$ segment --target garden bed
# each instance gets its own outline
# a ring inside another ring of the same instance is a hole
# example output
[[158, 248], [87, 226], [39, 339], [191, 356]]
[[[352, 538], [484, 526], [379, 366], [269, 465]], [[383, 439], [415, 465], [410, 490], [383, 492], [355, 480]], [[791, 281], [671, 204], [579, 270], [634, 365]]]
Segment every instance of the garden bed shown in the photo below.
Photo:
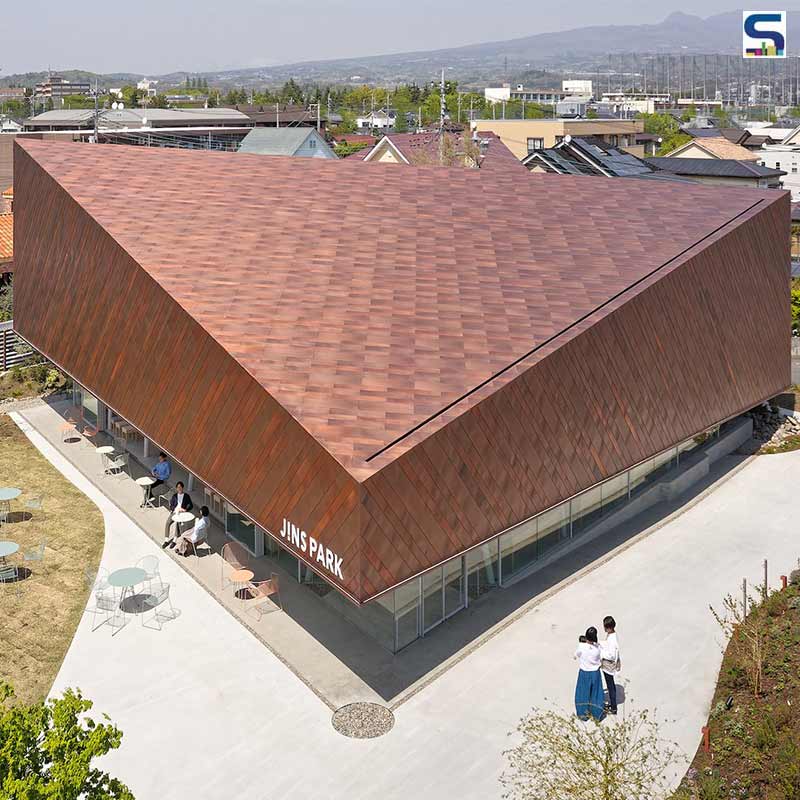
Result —
[[800, 797], [800, 589], [791, 585], [786, 589], [772, 594], [751, 612], [750, 623], [763, 633], [761, 689], [757, 695], [753, 689], [751, 647], [745, 644], [746, 639], [740, 625], [725, 652], [709, 719], [710, 749], [699, 748], [688, 775], [672, 800], [793, 800]]

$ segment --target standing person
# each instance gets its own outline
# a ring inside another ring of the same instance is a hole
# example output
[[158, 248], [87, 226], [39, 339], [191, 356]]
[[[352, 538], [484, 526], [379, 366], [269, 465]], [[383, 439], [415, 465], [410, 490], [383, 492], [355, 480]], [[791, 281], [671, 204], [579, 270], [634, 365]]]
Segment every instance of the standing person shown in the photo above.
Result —
[[[148, 501], [152, 500], [152, 490], [156, 487], [163, 484], [170, 477], [172, 469], [171, 465], [166, 454], [163, 451], [159, 453], [158, 461], [151, 470], [151, 475], [156, 479], [153, 484], [147, 487], [147, 495]], [[141, 504], [144, 508], [145, 503]]]
[[173, 522], [172, 518], [175, 513], [192, 511], [193, 505], [190, 495], [184, 491], [184, 485], [182, 481], [176, 482], [176, 489], [169, 501], [169, 514], [165, 525], [164, 542], [162, 545], [162, 549], [168, 546], [175, 547], [175, 539], [171, 537], [171, 528], [174, 523], [176, 529], [176, 533], [180, 535], [180, 526], [177, 522]]
[[575, 692], [575, 706], [577, 716], [583, 720], [588, 720], [591, 715], [598, 722], [603, 719], [603, 695], [602, 680], [600, 676], [601, 654], [595, 627], [589, 627], [584, 636], [579, 638], [579, 644], [574, 656], [579, 662], [579, 670]]
[[601, 647], [601, 667], [608, 691], [608, 712], [613, 715], [617, 715], [617, 696], [615, 678], [621, 668], [621, 661], [615, 621], [612, 616], [606, 616], [603, 621], [606, 638]]
[[209, 508], [205, 505], [201, 507], [201, 515], [195, 522], [194, 527], [190, 530], [180, 535], [177, 539], [176, 553], [182, 555], [188, 555], [190, 547], [190, 543], [195, 544], [207, 539], [209, 527]]

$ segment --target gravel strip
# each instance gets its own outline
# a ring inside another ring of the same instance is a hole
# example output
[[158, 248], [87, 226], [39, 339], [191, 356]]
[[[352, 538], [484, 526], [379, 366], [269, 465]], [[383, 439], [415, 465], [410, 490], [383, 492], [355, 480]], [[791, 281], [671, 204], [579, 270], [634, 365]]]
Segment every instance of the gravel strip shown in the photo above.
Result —
[[334, 729], [342, 735], [352, 738], [376, 738], [389, 732], [394, 724], [394, 715], [389, 709], [379, 704], [363, 702], [358, 702], [343, 706], [333, 713], [332, 722]]

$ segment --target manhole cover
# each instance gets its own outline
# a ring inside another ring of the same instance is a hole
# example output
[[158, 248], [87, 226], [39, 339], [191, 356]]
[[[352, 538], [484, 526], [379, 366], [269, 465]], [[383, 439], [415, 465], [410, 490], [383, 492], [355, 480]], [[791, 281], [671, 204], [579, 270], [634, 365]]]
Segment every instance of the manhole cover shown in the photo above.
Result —
[[388, 708], [375, 703], [359, 702], [344, 706], [335, 711], [332, 718], [333, 727], [341, 734], [353, 738], [374, 738], [386, 734], [394, 725], [394, 716]]

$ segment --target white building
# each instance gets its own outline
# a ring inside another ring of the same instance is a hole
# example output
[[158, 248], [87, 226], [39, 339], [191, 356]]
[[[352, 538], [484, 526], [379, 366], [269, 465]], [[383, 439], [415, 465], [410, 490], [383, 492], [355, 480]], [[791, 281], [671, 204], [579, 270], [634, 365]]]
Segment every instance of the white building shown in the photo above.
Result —
[[562, 92], [568, 96], [578, 96], [591, 98], [593, 95], [593, 84], [591, 80], [564, 80], [562, 83]]
[[392, 110], [379, 109], [381, 110], [371, 112], [367, 115], [356, 117], [356, 126], [360, 129], [370, 130], [374, 129], [383, 130], [394, 127], [396, 116], [396, 112]]
[[509, 84], [504, 84], [500, 86], [492, 86], [484, 88], [484, 96], [486, 101], [493, 103], [507, 101], [511, 99], [511, 88]]
[[612, 107], [614, 112], [633, 116], [640, 113], [646, 113], [651, 114], [662, 108], [669, 107], [671, 103], [670, 95], [665, 93], [645, 93], [639, 92], [635, 93], [625, 92], [603, 92], [601, 102]]
[[157, 89], [156, 87], [159, 81], [144, 78], [137, 83], [137, 89], [146, 92], [147, 96], [151, 97], [157, 95]]
[[768, 167], [782, 170], [788, 173], [782, 178], [783, 188], [790, 191], [793, 203], [800, 201], [800, 125], [786, 136], [780, 144], [771, 145], [767, 144], [763, 145], [761, 150], [756, 151], [759, 157], [759, 164]]

